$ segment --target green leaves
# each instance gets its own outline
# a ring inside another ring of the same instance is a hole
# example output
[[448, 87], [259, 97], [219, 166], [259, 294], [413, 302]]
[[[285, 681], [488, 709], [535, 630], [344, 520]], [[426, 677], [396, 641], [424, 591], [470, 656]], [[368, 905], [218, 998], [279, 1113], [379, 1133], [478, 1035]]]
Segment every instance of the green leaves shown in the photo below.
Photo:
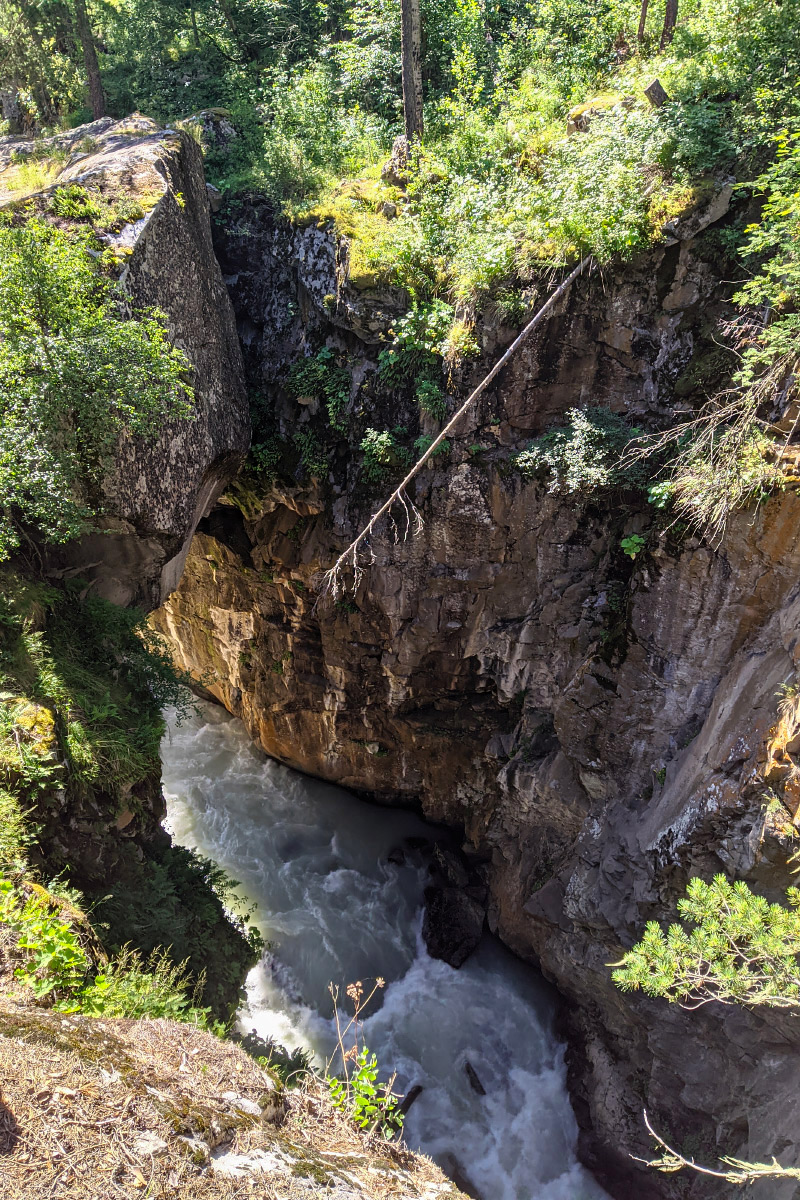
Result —
[[541, 478], [547, 480], [549, 492], [589, 493], [608, 488], [636, 488], [645, 486], [647, 479], [646, 469], [640, 462], [623, 469], [620, 458], [628, 444], [639, 433], [621, 417], [606, 408], [573, 409], [566, 412], [567, 424], [550, 430], [513, 458], [514, 464], [525, 479]]
[[800, 892], [792, 887], [787, 894], [790, 907], [773, 904], [756, 895], [741, 881], [732, 883], [720, 874], [710, 884], [698, 879], [690, 880], [685, 897], [678, 902], [678, 911], [688, 927], [673, 923], [665, 933], [655, 921], [647, 924], [642, 940], [615, 965], [613, 980], [623, 991], [638, 990], [692, 1007], [713, 1001], [773, 1007], [800, 1007]]
[[68, 235], [33, 216], [22, 225], [0, 224], [0, 558], [7, 557], [19, 541], [19, 524], [34, 526], [48, 542], [65, 542], [80, 535], [100, 509], [96, 498], [120, 434], [154, 438], [167, 420], [191, 415], [192, 392], [188, 380], [189, 361], [169, 340], [161, 314], [148, 310], [127, 321], [123, 314], [123, 299], [102, 275], [91, 234]]
[[351, 378], [348, 369], [337, 364], [335, 352], [328, 347], [323, 347], [314, 355], [300, 359], [294, 363], [289, 373], [286, 386], [291, 396], [299, 398], [322, 398], [325, 403], [331, 428], [342, 435], [347, 432], [345, 413], [350, 397]]
[[406, 432], [397, 427], [392, 431], [386, 430], [380, 431], [370, 427], [366, 429], [364, 437], [359, 445], [364, 457], [362, 465], [362, 473], [367, 480], [374, 483], [380, 483], [390, 469], [410, 466], [411, 455], [407, 448], [398, 441], [398, 434]]
[[348, 1113], [357, 1126], [365, 1130], [375, 1125], [379, 1125], [384, 1135], [389, 1136], [403, 1125], [403, 1115], [399, 1110], [399, 1099], [391, 1092], [391, 1085], [378, 1085], [379, 1068], [376, 1055], [370, 1052], [365, 1044], [354, 1058], [354, 1069], [345, 1082], [330, 1076], [326, 1077], [333, 1106]]

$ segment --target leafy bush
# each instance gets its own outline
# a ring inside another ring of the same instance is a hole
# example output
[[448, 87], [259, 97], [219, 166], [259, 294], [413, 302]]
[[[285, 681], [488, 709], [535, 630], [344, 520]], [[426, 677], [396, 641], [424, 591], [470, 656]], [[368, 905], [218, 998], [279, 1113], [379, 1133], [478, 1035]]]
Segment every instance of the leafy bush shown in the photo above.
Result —
[[164, 950], [154, 952], [146, 962], [129, 947], [98, 969], [83, 944], [88, 924], [79, 909], [60, 903], [42, 889], [32, 895], [17, 887], [8, 879], [0, 879], [0, 921], [16, 934], [16, 949], [22, 952], [23, 964], [15, 970], [16, 978], [33, 992], [37, 1000], [46, 1000], [63, 1012], [81, 1012], [91, 1016], [164, 1018], [193, 1022], [205, 1028], [213, 1028], [209, 1009], [200, 1008], [193, 1002], [191, 990], [197, 991], [186, 971], [185, 964], [175, 965]]
[[71, 184], [66, 186], [56, 188], [50, 200], [49, 208], [56, 216], [81, 220], [90, 220], [100, 216], [100, 208], [85, 188], [77, 184]]
[[362, 464], [362, 473], [367, 480], [374, 483], [380, 483], [391, 469], [411, 464], [411, 456], [407, 448], [398, 441], [398, 434], [406, 432], [398, 428], [392, 431], [387, 430], [379, 431], [373, 428], [368, 428], [360, 444], [364, 456]]
[[17, 936], [16, 946], [24, 953], [24, 965], [16, 969], [16, 977], [31, 989], [38, 999], [51, 996], [61, 1005], [73, 1006], [76, 993], [83, 987], [89, 967], [89, 960], [82, 946], [73, 921], [63, 915], [57, 906], [37, 896], [28, 896], [19, 893], [10, 880], [0, 878], [0, 922], [11, 927]]
[[109, 282], [101, 275], [97, 260], [88, 253], [90, 235], [69, 236], [34, 216], [20, 225], [0, 224], [0, 559], [19, 544], [18, 524], [33, 526], [48, 541], [60, 543], [80, 535], [102, 506], [97, 497], [120, 433], [156, 437], [166, 420], [190, 415], [191, 389], [187, 381], [188, 361], [168, 340], [163, 320], [156, 311], [138, 313], [135, 320], [124, 320]]
[[620, 464], [621, 455], [639, 431], [633, 428], [620, 416], [605, 408], [569, 409], [566, 425], [550, 430], [513, 458], [514, 464], [525, 479], [542, 479], [547, 481], [548, 491], [588, 494], [602, 489], [644, 487], [647, 479], [643, 465], [637, 464], [631, 468], [623, 468]]
[[416, 376], [422, 376], [418, 388], [424, 382], [432, 387], [436, 385], [433, 375], [440, 368], [446, 341], [454, 320], [454, 308], [441, 300], [434, 300], [428, 303], [414, 303], [404, 316], [396, 322], [392, 330], [393, 340], [391, 346], [381, 351], [378, 358], [380, 379], [390, 387], [399, 387]]
[[340, 433], [347, 433], [345, 413], [350, 397], [351, 376], [345, 367], [337, 365], [335, 352], [328, 347], [324, 347], [315, 355], [303, 358], [294, 363], [289, 373], [286, 386], [290, 394], [295, 397], [322, 398], [325, 403], [331, 428]]

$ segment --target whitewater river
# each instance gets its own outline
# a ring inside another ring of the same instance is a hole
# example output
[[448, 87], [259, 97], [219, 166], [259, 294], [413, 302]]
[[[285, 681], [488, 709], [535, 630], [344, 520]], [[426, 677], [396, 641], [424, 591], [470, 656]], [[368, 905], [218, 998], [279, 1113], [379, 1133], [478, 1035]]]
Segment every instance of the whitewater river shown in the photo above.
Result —
[[[308, 778], [266, 758], [251, 745], [242, 725], [216, 706], [202, 705], [198, 716], [167, 733], [162, 748], [168, 826], [178, 842], [214, 859], [243, 885], [240, 891], [259, 905], [254, 918], [269, 948], [247, 979], [247, 1003], [240, 1015], [241, 1027], [292, 1047], [306, 1045], [322, 1060], [332, 1051], [332, 1005], [327, 986], [382, 976], [387, 981], [381, 1004], [365, 1022], [365, 1039], [383, 1067], [398, 1071], [398, 1090], [420, 1084], [424, 1089], [406, 1117], [405, 1139], [452, 1172], [454, 1166], [484, 1200], [604, 1200], [606, 1194], [577, 1163], [574, 1150], [577, 1130], [566, 1092], [563, 1048], [552, 1034], [553, 997], [543, 981], [487, 935], [477, 953], [458, 971], [428, 956], [419, 936], [424, 872], [420, 865], [388, 862], [387, 855], [409, 837], [431, 837], [431, 829], [412, 814], [371, 806], [338, 788]], [[487, 1091], [482, 1097], [470, 1086], [464, 1067], [469, 1061]]]

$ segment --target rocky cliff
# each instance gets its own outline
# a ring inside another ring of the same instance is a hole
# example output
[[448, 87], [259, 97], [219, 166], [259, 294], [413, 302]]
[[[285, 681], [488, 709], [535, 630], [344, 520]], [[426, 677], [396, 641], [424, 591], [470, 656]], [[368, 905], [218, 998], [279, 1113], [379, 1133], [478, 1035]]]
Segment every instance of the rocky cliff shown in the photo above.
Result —
[[[799, 620], [800, 500], [786, 492], [733, 519], [721, 544], [712, 544], [659, 516], [633, 491], [567, 497], [520, 478], [509, 455], [576, 406], [603, 405], [645, 424], [700, 401], [715, 363], [714, 328], [727, 297], [714, 229], [728, 203], [725, 196], [665, 245], [627, 268], [584, 277], [466, 419], [448, 457], [420, 475], [413, 498], [425, 524], [407, 540], [390, 527], [374, 537], [354, 594], [334, 601], [319, 594], [319, 578], [376, 505], [357, 460], [342, 441], [330, 451], [327, 479], [285, 467], [269, 485], [245, 475], [199, 527], [180, 587], [155, 617], [183, 663], [235, 714], [268, 753], [306, 771], [461, 828], [470, 847], [489, 862], [491, 926], [523, 957], [538, 962], [566, 997], [572, 1091], [583, 1130], [583, 1156], [618, 1198], [727, 1195], [726, 1186], [696, 1177], [654, 1175], [635, 1166], [630, 1155], [649, 1156], [642, 1109], [688, 1153], [794, 1157], [798, 1142], [793, 1110], [798, 1034], [791, 1022], [713, 1006], [695, 1013], [617, 992], [608, 967], [653, 918], [671, 919], [688, 877], [725, 871], [780, 900], [788, 880], [796, 803], [777, 773], [768, 792], [762, 769], [779, 686], [795, 676]], [[217, 227], [217, 240], [254, 385], [265, 389], [280, 434], [313, 426], [316, 400], [280, 387], [288, 362], [323, 341], [349, 360], [353, 381], [350, 420], [363, 419], [379, 333], [398, 300], [359, 293], [347, 279], [346, 252], [325, 229], [290, 230], [255, 201]], [[482, 326], [483, 361], [490, 361], [512, 334], [497, 319]], [[773, 1200], [793, 1196], [793, 1185], [770, 1182], [752, 1193]], [[648, 547], [632, 561], [619, 541], [636, 532]], [[383, 424], [409, 418], [395, 397]]]
[[[125, 439], [118, 446], [113, 470], [105, 482], [103, 527], [50, 557], [52, 575], [78, 573], [94, 581], [95, 590], [117, 603], [154, 607], [176, 586], [196, 523], [233, 475], [249, 443], [250, 428], [241, 357], [233, 313], [212, 247], [209, 208], [200, 147], [189, 135], [137, 115], [118, 122], [110, 118], [34, 143], [17, 138], [0, 139], [0, 207], [47, 210], [54, 191], [77, 183], [114, 212], [114, 219], [97, 229], [100, 244], [115, 262], [124, 293], [134, 308], [158, 307], [167, 316], [170, 333], [193, 367], [194, 417], [167, 423], [157, 440]], [[47, 189], [31, 194], [19, 193], [18, 165], [32, 155], [51, 181]]]

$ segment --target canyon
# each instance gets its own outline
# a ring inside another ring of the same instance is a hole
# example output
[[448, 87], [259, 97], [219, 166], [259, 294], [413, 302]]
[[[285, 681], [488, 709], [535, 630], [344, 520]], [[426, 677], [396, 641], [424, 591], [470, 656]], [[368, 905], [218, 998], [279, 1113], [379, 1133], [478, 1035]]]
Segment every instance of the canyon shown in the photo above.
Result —
[[[613, 1196], [694, 1200], [731, 1194], [726, 1184], [692, 1175], [658, 1175], [635, 1160], [652, 1157], [642, 1110], [673, 1144], [707, 1162], [726, 1152], [763, 1161], [798, 1149], [793, 1107], [799, 1038], [791, 1017], [710, 1005], [695, 1012], [618, 991], [609, 970], [652, 919], [669, 923], [689, 877], [725, 872], [779, 901], [791, 882], [797, 800], [792, 761], [766, 766], [779, 689], [795, 678], [800, 627], [798, 499], [791, 487], [734, 516], [716, 543], [661, 516], [636, 488], [567, 495], [521, 477], [512, 455], [577, 407], [604, 407], [646, 428], [699, 401], [729, 295], [715, 234], [728, 218], [729, 185], [639, 259], [583, 276], [465, 419], [449, 451], [420, 476], [410, 497], [422, 521], [410, 530], [403, 512], [372, 537], [361, 568], [338, 597], [324, 592], [323, 575], [381, 501], [380, 488], [365, 482], [353, 440], [327, 435], [329, 471], [312, 474], [294, 459], [266, 477], [241, 464], [250, 440], [245, 381], [287, 444], [297, 431], [323, 429], [319, 397], [292, 395], [284, 382], [294, 361], [324, 345], [348, 363], [352, 381], [348, 419], [407, 427], [419, 419], [410, 400], [371, 389], [382, 339], [408, 300], [394, 290], [348, 276], [348, 249], [324, 222], [288, 223], [257, 195], [210, 215], [199, 148], [188, 135], [138, 119], [96, 131], [104, 149], [67, 167], [71, 179], [160, 180], [161, 199], [132, 238], [125, 278], [138, 302], [159, 303], [195, 369], [198, 416], [147, 447], [121, 445], [104, 529], [52, 556], [53, 576], [78, 573], [107, 598], [155, 609], [152, 620], [201, 689], [243, 720], [255, 744], [282, 762], [384, 804], [410, 808], [463, 837], [465, 859], [486, 886], [488, 926], [520, 957], [541, 967], [563, 996], [571, 1095], [581, 1129], [581, 1158]], [[515, 334], [495, 312], [477, 320], [478, 359], [455, 367], [448, 383], [453, 397], [474, 385]], [[147, 839], [162, 814], [155, 802], [131, 824], [107, 823], [103, 839]], [[766, 1181], [751, 1190], [765, 1200], [790, 1200], [793, 1183]], [[524, 280], [530, 306], [545, 298], [549, 280]], [[647, 547], [631, 558], [619, 544], [635, 534]]]

